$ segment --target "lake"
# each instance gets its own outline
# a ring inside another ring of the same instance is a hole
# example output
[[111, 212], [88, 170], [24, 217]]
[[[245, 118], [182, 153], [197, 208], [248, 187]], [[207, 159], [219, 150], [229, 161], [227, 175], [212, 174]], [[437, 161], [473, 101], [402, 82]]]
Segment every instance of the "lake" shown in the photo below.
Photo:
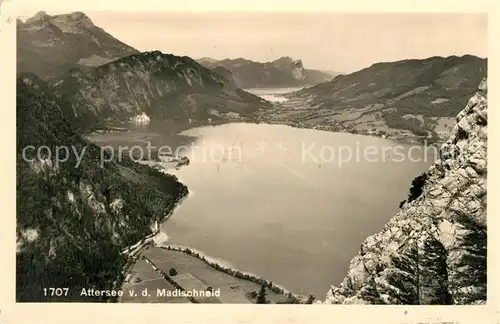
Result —
[[435, 155], [422, 153], [423, 147], [406, 145], [375, 137], [301, 129], [278, 125], [232, 123], [223, 125], [202, 127], [183, 131], [180, 136], [195, 139], [191, 148], [181, 147], [177, 153], [187, 155], [191, 161], [189, 166], [170, 171], [189, 187], [190, 195], [161, 227], [168, 237], [168, 243], [193, 247], [240, 270], [256, 274], [283, 286], [294, 292], [304, 294], [311, 293], [323, 299], [331, 284], [339, 284], [346, 274], [350, 260], [357, 254], [361, 244], [367, 236], [381, 230], [390, 217], [397, 213], [399, 202], [406, 198], [412, 179], [427, 169]]
[[[409, 145], [374, 137], [296, 128], [280, 125], [237, 123], [197, 127], [188, 123], [153, 121], [148, 127], [133, 129], [129, 132], [91, 135], [90, 139], [102, 145], [123, 146], [164, 146], [177, 155], [187, 155], [190, 159], [190, 164], [177, 170], [171, 168], [167, 171], [177, 176], [189, 189], [190, 195], [176, 210], [170, 219], [162, 224], [161, 228], [168, 238], [167, 243], [192, 247], [239, 270], [252, 273], [272, 281], [296, 293], [305, 294], [311, 293], [322, 300], [330, 286], [339, 284], [346, 274], [350, 260], [358, 253], [361, 244], [368, 236], [381, 230], [387, 221], [399, 211], [398, 204], [406, 198], [413, 178], [427, 170], [437, 154], [434, 149]], [[288, 91], [263, 89], [260, 95], [277, 95]], [[173, 166], [164, 164], [165, 168]]]
[[246, 91], [253, 94], [258, 96], [268, 101], [273, 102], [283, 102], [288, 100], [284, 95], [284, 94], [300, 90], [304, 87], [290, 87], [288, 88], [255, 88], [243, 89]]

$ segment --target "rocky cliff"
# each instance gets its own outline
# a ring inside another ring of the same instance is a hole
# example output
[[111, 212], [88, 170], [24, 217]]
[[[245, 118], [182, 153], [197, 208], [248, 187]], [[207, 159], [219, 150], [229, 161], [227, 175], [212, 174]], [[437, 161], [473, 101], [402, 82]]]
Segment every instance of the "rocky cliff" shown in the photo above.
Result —
[[234, 59], [226, 59], [219, 61], [207, 57], [196, 60], [201, 64], [211, 69], [222, 67], [228, 70], [232, 73], [233, 80], [238, 87], [245, 88], [274, 87], [286, 87], [295, 86], [312, 85], [331, 80], [333, 75], [316, 70], [305, 69], [301, 60], [295, 60], [290, 57], [282, 57], [274, 61], [261, 63], [242, 58]]
[[422, 180], [413, 183], [419, 186], [402, 206], [401, 211], [389, 221], [381, 232], [367, 238], [361, 246], [359, 254], [351, 261], [347, 276], [338, 287], [332, 287], [327, 296], [326, 303], [353, 304], [478, 304], [486, 302], [486, 259], [487, 223], [486, 219], [487, 187], [487, 82], [485, 77], [474, 95], [456, 118], [456, 124], [448, 141], [441, 147], [440, 154], [441, 158], [432, 165], [427, 173], [418, 178]]
[[76, 12], [69, 14], [50, 16], [44, 12], [40, 12], [24, 22], [17, 20], [17, 68], [19, 73], [26, 72], [32, 72], [41, 77], [50, 77], [60, 75], [75, 67], [97, 66], [129, 55], [138, 53], [138, 51], [113, 37], [97, 26], [84, 14], [80, 12]]
[[304, 67], [302, 61], [303, 60], [294, 60], [290, 57], [282, 57], [270, 63], [273, 65], [273, 66], [282, 71], [289, 71], [289, 72], [291, 76], [294, 80], [304, 80], [305, 78], [304, 71]]
[[260, 98], [239, 89], [233, 83], [222, 76], [202, 66], [188, 57], [181, 57], [156, 51], [152, 51], [129, 56], [86, 71], [74, 68], [60, 80], [54, 81], [53, 87], [60, 100], [67, 102], [71, 109], [66, 116], [81, 124], [91, 125], [104, 120], [113, 121], [127, 120], [131, 117], [145, 113], [153, 119], [213, 119], [222, 118], [227, 113], [235, 113], [245, 116], [270, 105]]
[[[107, 297], [87, 298], [79, 295], [82, 288], [111, 289], [115, 280], [120, 280], [121, 271], [128, 259], [119, 253], [124, 248], [134, 244], [152, 231], [152, 225], [167, 215], [187, 192], [187, 188], [173, 176], [166, 175], [152, 168], [132, 162], [125, 154], [118, 163], [118, 156], [113, 159], [98, 147], [86, 141], [75, 131], [75, 127], [64, 118], [63, 106], [51, 92], [47, 85], [34, 75], [23, 74], [17, 85], [17, 167], [16, 202], [17, 210], [16, 301], [99, 301]], [[69, 288], [68, 295], [54, 296], [44, 293], [44, 289], [49, 287]], [[37, 148], [46, 147], [37, 154]]]

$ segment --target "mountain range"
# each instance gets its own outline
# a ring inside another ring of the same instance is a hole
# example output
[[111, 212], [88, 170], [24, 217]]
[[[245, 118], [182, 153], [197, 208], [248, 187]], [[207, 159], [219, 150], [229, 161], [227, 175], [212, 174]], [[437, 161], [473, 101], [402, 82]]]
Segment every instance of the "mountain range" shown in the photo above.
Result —
[[[445, 119], [451, 125], [440, 151], [440, 159], [414, 181], [407, 200], [401, 203], [401, 211], [391, 219], [381, 232], [367, 238], [351, 263], [346, 277], [338, 287], [331, 287], [326, 298], [326, 303], [407, 304], [478, 304], [486, 301], [486, 260], [487, 106], [486, 64], [486, 60], [468, 55], [378, 63], [352, 74], [336, 76], [333, 80], [288, 95], [289, 102], [273, 105], [239, 88], [267, 85], [302, 85], [315, 77], [308, 77], [300, 61], [285, 57], [270, 63], [258, 63], [243, 59], [217, 61], [204, 59], [203, 65], [190, 58], [154, 51], [141, 53], [98, 28], [82, 13], [50, 16], [42, 12], [23, 23], [18, 21], [18, 64], [16, 134], [17, 139], [16, 188], [17, 210], [16, 301], [81, 301], [80, 288], [109, 289], [123, 278], [122, 270], [129, 260], [119, 252], [152, 232], [153, 224], [167, 216], [187, 193], [187, 189], [178, 179], [125, 157], [102, 164], [101, 149], [81, 136], [95, 125], [124, 121], [143, 112], [157, 119], [252, 119], [292, 124], [296, 126], [355, 132], [376, 130], [399, 139], [398, 133], [428, 138]], [[29, 145], [50, 147], [53, 153], [57, 147], [69, 147], [86, 154], [80, 162], [70, 153], [68, 161], [58, 165], [54, 156], [37, 157], [24, 152]], [[43, 287], [69, 287], [72, 295], [59, 298], [43, 296]]]
[[196, 60], [201, 64], [210, 69], [215, 69], [219, 67], [223, 67], [232, 73], [232, 78], [237, 86], [243, 88], [289, 87], [294, 86], [309, 86], [324, 82], [332, 79], [336, 75], [317, 70], [305, 69], [301, 60], [294, 60], [290, 57], [282, 57], [273, 61], [262, 63], [242, 58], [232, 59], [217, 60], [207, 57]]
[[[157, 119], [224, 118], [228, 112], [244, 115], [269, 103], [236, 87], [232, 82], [204, 67], [188, 57], [181, 57], [156, 51], [142, 53], [117, 40], [93, 24], [87, 16], [81, 13], [51, 16], [42, 12], [24, 22], [18, 22], [17, 147], [17, 272], [16, 297], [17, 301], [82, 300], [78, 293], [82, 288], [109, 289], [122, 279], [122, 270], [128, 260], [119, 252], [124, 248], [134, 244], [151, 232], [153, 224], [168, 215], [180, 199], [186, 195], [188, 189], [173, 177], [149, 167], [133, 162], [126, 156], [103, 165], [100, 148], [86, 140], [81, 134], [102, 123], [125, 121], [141, 113], [146, 113]], [[23, 154], [25, 148], [31, 145], [36, 146], [46, 145], [55, 153], [56, 147], [66, 147], [85, 153], [80, 165], [75, 167], [78, 161], [73, 154], [68, 161], [57, 165], [54, 155], [42, 158]], [[43, 295], [43, 287], [60, 287], [69, 287], [70, 295], [58, 299]]]
[[85, 14], [77, 12], [65, 15], [50, 16], [43, 11], [24, 22], [18, 21], [18, 75], [28, 71], [46, 80], [57, 99], [66, 103], [65, 117], [74, 124], [87, 129], [100, 124], [128, 121], [132, 117], [145, 113], [156, 119], [236, 119], [240, 120], [259, 109], [264, 109], [270, 106], [268, 102], [238, 88], [232, 79], [231, 75], [219, 69], [211, 70], [199, 64], [192, 59], [154, 51], [142, 53], [116, 39], [94, 24]]
[[53, 77], [63, 74], [72, 68], [81, 68], [97, 66], [133, 54], [139, 53], [139, 51], [113, 37], [102, 29], [94, 25], [92, 21], [84, 14], [80, 12], [51, 16], [42, 11], [24, 22], [17, 20], [17, 72], [31, 72], [43, 78]]
[[333, 80], [286, 95], [289, 100], [281, 105], [275, 111], [265, 115], [263, 119], [280, 121], [285, 114], [288, 123], [296, 123], [301, 127], [318, 128], [330, 130], [383, 136], [406, 141], [441, 141], [447, 138], [453, 125], [454, 118], [459, 111], [459, 107], [463, 107], [487, 71], [487, 59], [469, 55], [464, 56], [434, 57], [373, 64], [372, 66], [350, 74], [337, 76]]
[[251, 114], [260, 108], [264, 109], [270, 106], [266, 101], [242, 90], [220, 75], [200, 65], [190, 58], [153, 51], [128, 56], [89, 70], [73, 69], [62, 78], [52, 81], [53, 88], [60, 99], [69, 103], [72, 108], [67, 117], [83, 125], [93, 125], [103, 122], [125, 121], [144, 112], [155, 119], [170, 120], [206, 119], [243, 118]]
[[[487, 60], [470, 55], [462, 56], [434, 57], [373, 64], [372, 66], [350, 74], [337, 76], [334, 80], [320, 84], [302, 91], [297, 94], [313, 97], [312, 104], [321, 107], [336, 108], [334, 109], [357, 106], [361, 107], [369, 104], [380, 103], [387, 107], [395, 107], [406, 112], [416, 114], [420, 113], [430, 116], [455, 116], [458, 112], [458, 107], [463, 106], [471, 92], [473, 92], [486, 72]], [[432, 102], [438, 98], [443, 99], [438, 102]]]

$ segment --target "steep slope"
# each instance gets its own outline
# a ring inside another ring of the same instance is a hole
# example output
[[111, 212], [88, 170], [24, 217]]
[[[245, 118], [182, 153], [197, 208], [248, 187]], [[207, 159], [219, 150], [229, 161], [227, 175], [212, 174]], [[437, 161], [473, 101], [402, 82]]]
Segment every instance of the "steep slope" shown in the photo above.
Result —
[[[178, 182], [174, 176], [168, 176], [148, 167], [132, 162], [125, 155], [120, 163], [102, 161], [100, 148], [82, 139], [73, 126], [65, 120], [57, 99], [40, 79], [30, 74], [22, 74], [17, 83], [17, 247], [16, 263], [17, 267], [16, 300], [21, 301], [39, 301], [48, 300], [71, 301], [98, 301], [104, 298], [87, 298], [80, 296], [81, 288], [110, 289], [115, 280], [120, 280], [122, 268], [127, 260], [120, 252], [124, 247], [135, 244], [143, 237], [151, 233], [151, 227], [154, 222], [162, 219], [187, 192], [186, 187]], [[44, 293], [44, 288], [51, 287], [69, 288], [67, 296], [50, 296], [50, 292]], [[84, 157], [79, 162], [74, 152]], [[37, 155], [37, 149], [47, 146]], [[64, 151], [64, 147], [68, 149], [68, 157]], [[58, 146], [61, 154], [56, 156]]]
[[454, 118], [458, 112], [459, 107], [463, 107], [487, 70], [487, 60], [469, 55], [459, 57], [455, 56], [445, 57], [433, 57], [421, 60], [407, 60], [375, 64], [369, 67], [350, 74], [337, 76], [333, 80], [287, 95], [289, 101], [281, 105], [284, 109], [277, 111], [287, 115], [287, 120], [295, 121], [312, 128], [318, 126], [329, 130], [385, 136], [396, 139], [415, 142], [424, 140], [433, 141], [442, 141], [449, 136]]
[[40, 12], [24, 23], [18, 20], [17, 33], [17, 63], [18, 73], [25, 72], [32, 72], [41, 77], [49, 77], [59, 75], [74, 67], [97, 66], [138, 52], [137, 50], [119, 41], [94, 24], [86, 15], [80, 12], [75, 12], [70, 14], [51, 16], [44, 12]]
[[271, 62], [272, 66], [276, 67], [279, 70], [284, 72], [288, 72], [294, 80], [304, 80], [305, 78], [304, 72], [304, 68], [303, 64], [301, 60], [294, 60], [290, 57], [282, 57], [278, 59]]
[[231, 85], [234, 87], [238, 87], [233, 75], [231, 71], [222, 66], [217, 66], [213, 68], [210, 70], [217, 74], [226, 79], [229, 83]]
[[304, 69], [304, 75], [305, 85], [309, 86], [316, 85], [322, 83], [327, 82], [331, 80], [335, 77], [339, 75], [339, 73], [335, 72], [330, 72], [318, 70], [310, 69]]
[[[315, 103], [337, 109], [342, 107], [353, 106], [363, 107], [368, 104], [378, 103], [384, 105], [385, 108], [396, 108], [402, 113], [407, 113], [446, 116], [455, 116], [458, 112], [459, 107], [463, 106], [467, 100], [469, 94], [474, 91], [486, 71], [487, 60], [470, 55], [459, 57], [455, 56], [445, 57], [433, 57], [422, 60], [405, 60], [401, 61], [375, 64], [352, 74], [338, 76], [334, 80], [304, 90], [300, 94], [312, 95]], [[438, 98], [447, 99], [439, 103], [431, 103]]]
[[327, 303], [406, 304], [476, 304], [486, 302], [486, 261], [487, 223], [486, 218], [487, 188], [487, 85], [485, 77], [474, 95], [456, 118], [456, 124], [449, 140], [440, 149], [441, 158], [427, 172], [416, 180], [411, 195], [398, 214], [392, 218], [381, 232], [367, 238], [361, 246], [360, 252], [351, 262], [347, 276], [338, 287], [332, 287], [327, 296]]
[[312, 85], [330, 80], [334, 77], [330, 74], [315, 70], [311, 70], [305, 69], [301, 60], [294, 60], [289, 57], [282, 57], [274, 61], [262, 63], [249, 60], [243, 58], [233, 59], [227, 59], [219, 61], [209, 58], [203, 58], [198, 60], [199, 63], [211, 69], [218, 67], [223, 67], [232, 72], [234, 81], [238, 87], [245, 88], [272, 87], [286, 87], [293, 86]]
[[269, 103], [236, 87], [233, 82], [202, 66], [190, 58], [153, 51], [129, 56], [86, 71], [74, 69], [68, 75], [54, 83], [54, 87], [60, 99], [68, 103], [71, 110], [67, 112], [69, 119], [75, 119], [81, 124], [90, 125], [102, 120], [115, 121], [127, 120], [131, 117], [143, 113], [158, 119], [180, 119], [195, 118], [199, 119], [222, 118], [228, 113], [236, 113], [244, 117], [258, 109], [268, 107]]

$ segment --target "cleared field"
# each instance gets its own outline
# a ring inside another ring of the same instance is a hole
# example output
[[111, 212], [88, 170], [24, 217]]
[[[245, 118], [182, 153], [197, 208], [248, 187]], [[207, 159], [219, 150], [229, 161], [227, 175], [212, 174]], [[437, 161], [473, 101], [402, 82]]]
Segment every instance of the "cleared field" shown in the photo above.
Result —
[[[149, 259], [160, 269], [168, 274], [171, 267], [175, 268], [178, 274], [171, 278], [185, 289], [189, 289], [204, 290], [211, 286], [215, 290], [220, 289], [221, 293], [218, 299], [223, 303], [251, 303], [255, 302], [245, 296], [251, 292], [258, 292], [260, 288], [258, 284], [245, 280], [239, 279], [220, 271], [214, 269], [202, 261], [178, 251], [168, 250], [156, 247], [152, 247], [144, 251], [143, 255]], [[267, 298], [272, 304], [285, 299], [285, 297], [267, 290]], [[204, 299], [199, 302], [206, 302]]]
[[148, 265], [144, 260], [137, 260], [130, 272], [130, 276], [129, 281], [124, 283], [121, 289], [123, 290], [124, 295], [120, 298], [120, 302], [129, 303], [162, 303], [166, 302], [171, 303], [189, 303], [190, 301], [184, 297], [163, 297], [157, 294], [157, 289], [163, 289], [173, 291], [176, 289]]
[[124, 293], [120, 301], [126, 303], [190, 303], [189, 299], [185, 297], [175, 297], [164, 295], [158, 292], [158, 290], [175, 291], [175, 288], [163, 278], [161, 278], [147, 280], [134, 284], [125, 284], [122, 289]]
[[[181, 274], [171, 277], [176, 282], [187, 291], [194, 290], [192, 291], [202, 292], [206, 291], [209, 286], [196, 277], [190, 273], [184, 273], [186, 274]], [[193, 296], [198, 302], [203, 303], [222, 303], [217, 297], [213, 296], [208, 297], [202, 296]]]
[[435, 121], [436, 119], [437, 124], [435, 130], [437, 132], [451, 132], [456, 122], [456, 118], [446, 117], [442, 117], [440, 118], [434, 118]]
[[185, 273], [183, 274], [177, 275], [173, 277], [172, 278], [181, 286], [185, 289], [188, 290], [193, 290], [204, 291], [208, 287], [207, 284], [201, 281], [190, 273]]
[[138, 278], [142, 281], [153, 279], [161, 278], [160, 274], [153, 270], [149, 264], [147, 264], [144, 260], [138, 259], [132, 268], [130, 272], [131, 276], [131, 280], [129, 281], [133, 281], [133, 278]]

